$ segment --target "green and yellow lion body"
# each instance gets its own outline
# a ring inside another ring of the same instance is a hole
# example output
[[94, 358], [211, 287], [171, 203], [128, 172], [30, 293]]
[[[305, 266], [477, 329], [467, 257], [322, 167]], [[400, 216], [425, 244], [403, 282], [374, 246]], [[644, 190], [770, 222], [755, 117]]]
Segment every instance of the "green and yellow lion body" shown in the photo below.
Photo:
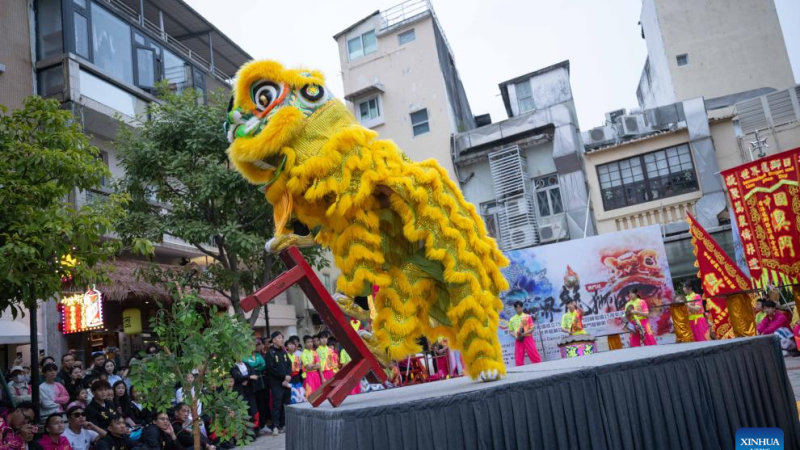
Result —
[[[379, 289], [374, 303], [377, 313], [373, 326], [377, 340], [390, 357], [397, 360], [421, 350], [416, 340], [421, 334], [433, 340], [446, 336], [454, 349], [462, 349], [467, 370], [474, 379], [484, 373], [505, 374], [497, 333], [501, 304], [498, 294], [508, 286], [499, 269], [508, 263], [492, 238], [488, 237], [482, 219], [435, 160], [412, 162], [392, 141], [379, 139], [377, 133], [361, 126], [342, 103], [330, 97], [310, 111], [293, 106], [292, 94], [286, 94], [281, 103], [274, 106], [260, 125], [245, 121], [241, 112], [256, 107], [252, 85], [266, 79], [295, 93], [311, 84], [324, 90], [322, 76], [315, 72], [285, 70], [275, 62], [253, 62], [240, 69], [234, 101], [238, 123], [259, 130], [247, 136], [235, 126], [229, 154], [239, 171], [253, 183], [267, 183], [266, 198], [279, 211], [290, 209], [292, 216], [308, 227], [319, 229], [315, 241], [330, 249], [342, 274], [336, 288], [349, 297], [368, 295], [375, 284]], [[264, 105], [271, 98], [259, 98]]]

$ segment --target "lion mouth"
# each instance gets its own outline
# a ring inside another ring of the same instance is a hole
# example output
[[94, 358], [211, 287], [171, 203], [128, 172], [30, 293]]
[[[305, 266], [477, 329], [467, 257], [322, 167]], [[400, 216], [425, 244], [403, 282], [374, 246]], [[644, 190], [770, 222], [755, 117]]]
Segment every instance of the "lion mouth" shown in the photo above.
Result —
[[262, 119], [254, 115], [246, 119], [239, 111], [234, 111], [231, 115], [229, 120], [230, 122], [227, 126], [227, 137], [229, 143], [233, 143], [235, 139], [242, 137], [253, 137], [257, 135], [259, 131], [263, 128], [264, 122]]

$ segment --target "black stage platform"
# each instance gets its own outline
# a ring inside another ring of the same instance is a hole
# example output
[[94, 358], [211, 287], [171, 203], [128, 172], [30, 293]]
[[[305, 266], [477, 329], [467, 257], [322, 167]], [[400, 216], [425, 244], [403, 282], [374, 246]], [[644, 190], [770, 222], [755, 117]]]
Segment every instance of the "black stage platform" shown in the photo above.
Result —
[[315, 409], [306, 404], [291, 406], [287, 412], [287, 450], [439, 449], [734, 449], [736, 431], [741, 427], [779, 427], [785, 432], [785, 449], [800, 449], [800, 424], [792, 390], [776, 336], [752, 338], [630, 349], [509, 369], [508, 377], [498, 382], [482, 383], [462, 378], [352, 396], [336, 409], [327, 404]]

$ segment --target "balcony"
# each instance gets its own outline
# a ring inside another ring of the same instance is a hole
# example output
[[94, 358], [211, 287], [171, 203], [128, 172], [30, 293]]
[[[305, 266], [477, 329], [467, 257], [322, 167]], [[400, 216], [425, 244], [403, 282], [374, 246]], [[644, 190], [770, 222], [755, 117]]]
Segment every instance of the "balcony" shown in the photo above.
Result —
[[679, 229], [683, 228], [687, 212], [694, 214], [696, 204], [701, 196], [699, 192], [674, 198], [676, 202], [665, 204], [644, 204], [603, 213], [597, 211], [597, 225], [600, 233], [604, 233], [627, 230], [654, 225], [660, 225], [664, 228], [671, 224]]
[[[116, 12], [135, 24], [139, 24], [150, 36], [159, 38], [182, 56], [187, 58], [194, 64], [204, 69], [222, 81], [230, 81], [241, 63], [252, 58], [182, 1], [162, 2], [131, 0], [101, 0], [102, 4], [110, 6]], [[214, 47], [215, 40], [218, 47], [224, 46], [226, 50], [236, 50], [242, 61], [231, 62], [222, 52], [215, 52]], [[138, 11], [141, 6], [145, 11]]]
[[146, 114], [148, 103], [157, 102], [155, 85], [164, 80], [175, 93], [193, 87], [205, 102], [209, 91], [230, 88], [230, 82], [237, 69], [251, 57], [181, 0], [162, 2], [151, 0], [108, 0], [80, 1], [40, 0], [36, 14], [36, 38], [37, 60], [35, 65], [39, 95], [55, 98], [64, 103], [80, 118], [90, 133], [112, 140], [116, 136], [117, 116], [132, 124], [133, 118]]

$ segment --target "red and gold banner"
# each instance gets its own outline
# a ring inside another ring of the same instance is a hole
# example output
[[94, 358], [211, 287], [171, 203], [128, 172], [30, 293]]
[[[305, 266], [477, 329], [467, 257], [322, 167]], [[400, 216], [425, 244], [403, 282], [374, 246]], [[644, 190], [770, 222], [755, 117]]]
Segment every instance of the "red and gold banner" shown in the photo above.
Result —
[[800, 147], [764, 158], [721, 172], [729, 195], [738, 227], [747, 262], [755, 286], [760, 288], [769, 283], [784, 285], [796, 283], [800, 272]]
[[749, 279], [730, 257], [726, 254], [716, 242], [691, 214], [687, 213], [687, 221], [690, 226], [691, 242], [694, 247], [694, 253], [696, 257], [695, 265], [698, 269], [698, 276], [702, 283], [705, 296], [710, 297], [724, 296], [731, 293], [747, 290], [751, 288]]
[[691, 241], [696, 259], [695, 265], [698, 269], [698, 276], [702, 283], [707, 309], [712, 319], [711, 328], [717, 339], [723, 339], [735, 337], [733, 328], [731, 324], [725, 296], [732, 293], [750, 290], [750, 282], [748, 278], [729, 256], [722, 249], [706, 230], [700, 225], [692, 215], [687, 212], [687, 221], [690, 226]]
[[711, 327], [711, 331], [717, 340], [722, 339], [731, 339], [736, 337], [729, 313], [727, 299], [723, 297], [716, 298], [710, 298], [706, 300], [706, 307], [708, 312], [712, 319], [709, 324]]

